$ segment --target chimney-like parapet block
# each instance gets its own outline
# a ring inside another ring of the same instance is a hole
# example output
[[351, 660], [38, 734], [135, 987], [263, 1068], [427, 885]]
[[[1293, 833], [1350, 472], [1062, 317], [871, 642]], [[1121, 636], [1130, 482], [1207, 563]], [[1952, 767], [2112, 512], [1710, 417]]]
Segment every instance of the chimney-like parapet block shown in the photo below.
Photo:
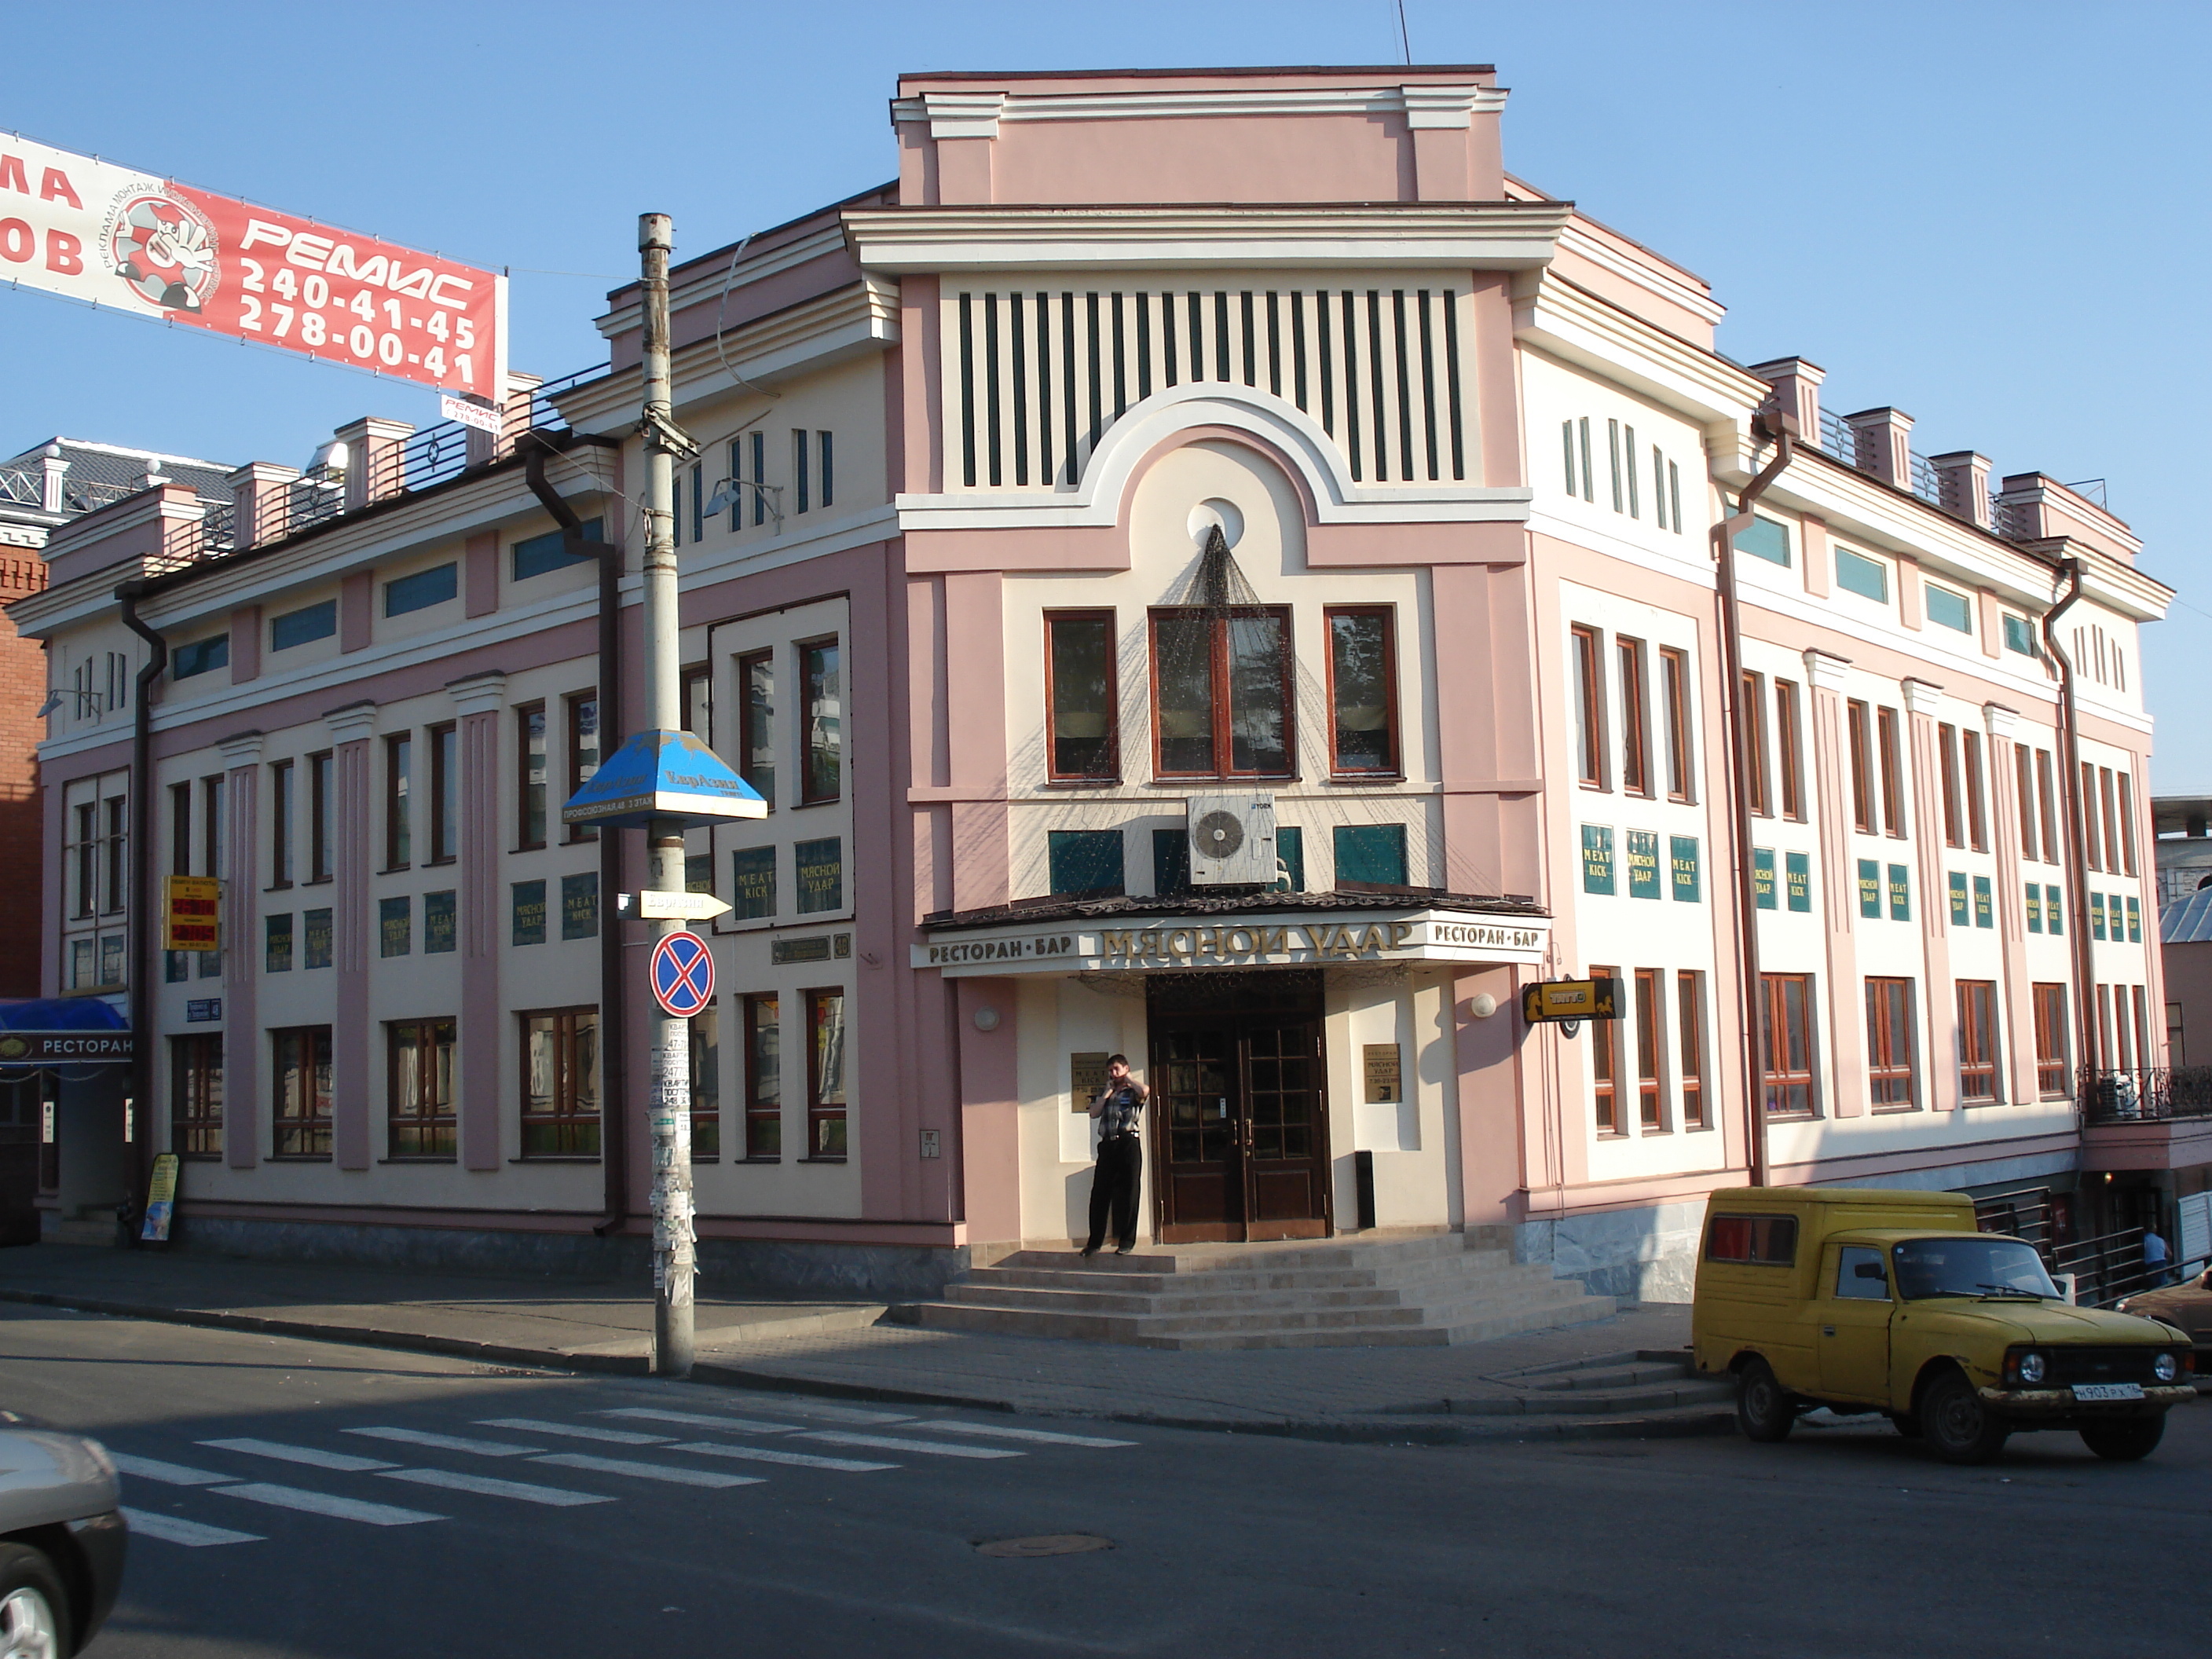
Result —
[[1953, 516], [1984, 530], [1991, 527], [1990, 479], [1993, 470], [1990, 459], [1967, 450], [1930, 458], [1929, 464], [1938, 478], [1938, 507]]
[[1854, 434], [1857, 450], [1856, 466], [1898, 489], [1910, 490], [1911, 483], [1911, 432], [1915, 421], [1912, 416], [1889, 406], [1861, 411], [1844, 417]]

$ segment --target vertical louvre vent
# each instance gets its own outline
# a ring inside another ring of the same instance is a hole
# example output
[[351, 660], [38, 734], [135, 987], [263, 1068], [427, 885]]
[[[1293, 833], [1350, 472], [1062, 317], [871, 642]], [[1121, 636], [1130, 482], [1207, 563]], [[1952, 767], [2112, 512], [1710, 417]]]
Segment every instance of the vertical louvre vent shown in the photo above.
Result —
[[1352, 480], [1372, 484], [1465, 482], [1468, 449], [1461, 365], [1463, 291], [1442, 287], [1181, 290], [1177, 291], [963, 290], [951, 302], [949, 398], [958, 440], [950, 471], [965, 489], [1052, 488], [1073, 484], [1107, 428], [1132, 406], [1163, 389], [1195, 383], [1236, 384], [1284, 398], [1316, 420], [1342, 452]]

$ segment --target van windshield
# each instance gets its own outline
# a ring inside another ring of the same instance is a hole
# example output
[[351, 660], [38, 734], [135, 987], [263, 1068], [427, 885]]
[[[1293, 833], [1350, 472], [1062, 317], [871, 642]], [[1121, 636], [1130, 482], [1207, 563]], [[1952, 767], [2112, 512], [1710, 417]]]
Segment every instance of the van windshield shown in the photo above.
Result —
[[2035, 1249], [2023, 1242], [1971, 1234], [1909, 1240], [1894, 1247], [1894, 1261], [1900, 1294], [1907, 1300], [1953, 1296], [2024, 1295], [2057, 1299], [2058, 1293]]

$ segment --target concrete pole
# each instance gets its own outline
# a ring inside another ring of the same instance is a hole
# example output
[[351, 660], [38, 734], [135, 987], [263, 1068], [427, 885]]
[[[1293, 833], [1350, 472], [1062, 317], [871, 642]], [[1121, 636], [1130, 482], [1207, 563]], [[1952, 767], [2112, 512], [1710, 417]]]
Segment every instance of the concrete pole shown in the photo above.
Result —
[[[645, 727], [655, 732], [677, 730], [681, 725], [678, 568], [673, 517], [674, 437], [671, 386], [668, 270], [673, 226], [668, 215], [646, 214], [640, 220], [643, 313], [641, 427], [646, 475], [642, 610]], [[649, 1008], [655, 1334], [653, 1364], [656, 1375], [688, 1376], [694, 1359], [694, 1284], [696, 1261], [690, 1140], [690, 1021], [668, 1016], [655, 999]], [[648, 828], [651, 862], [646, 885], [653, 891], [684, 891], [684, 841], [679, 824], [656, 818]], [[651, 923], [656, 940], [684, 927], [679, 920]]]

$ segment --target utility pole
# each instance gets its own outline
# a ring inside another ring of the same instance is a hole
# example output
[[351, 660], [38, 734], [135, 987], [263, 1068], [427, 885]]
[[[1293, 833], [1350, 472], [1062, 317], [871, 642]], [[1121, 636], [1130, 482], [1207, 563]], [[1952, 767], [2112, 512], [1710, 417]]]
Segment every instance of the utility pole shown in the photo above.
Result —
[[[673, 482], [676, 462], [696, 453], [696, 446], [674, 425], [672, 405], [668, 270], [672, 245], [672, 220], [665, 214], [645, 214], [639, 218], [643, 316], [641, 436], [646, 471], [642, 613], [645, 726], [652, 732], [674, 732], [681, 726], [678, 567], [674, 532]], [[655, 1000], [649, 1008], [653, 1243], [655, 1299], [654, 1371], [662, 1376], [687, 1376], [693, 1364], [696, 1255], [690, 1136], [690, 1022], [668, 1014]], [[646, 890], [681, 895], [685, 890], [684, 827], [678, 819], [658, 816], [648, 823], [649, 858]], [[656, 942], [685, 926], [679, 919], [650, 922]]]

